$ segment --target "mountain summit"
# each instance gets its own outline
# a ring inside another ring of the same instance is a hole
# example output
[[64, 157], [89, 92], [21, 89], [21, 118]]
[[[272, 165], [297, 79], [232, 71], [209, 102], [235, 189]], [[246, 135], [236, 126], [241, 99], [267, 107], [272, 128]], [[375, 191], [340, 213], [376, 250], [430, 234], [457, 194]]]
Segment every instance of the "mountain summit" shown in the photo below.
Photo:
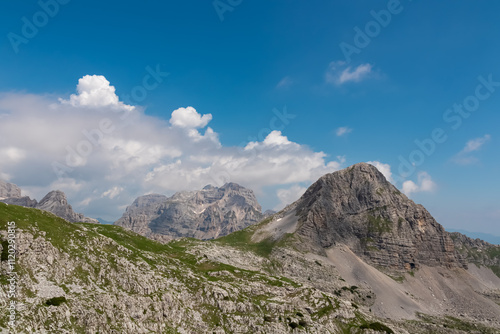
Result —
[[340, 242], [346, 244], [358, 255], [369, 261], [371, 264], [397, 270], [411, 270], [417, 268], [423, 264], [431, 266], [462, 267], [466, 268], [466, 264], [455, 251], [452, 239], [423, 206], [415, 203], [409, 199], [390, 183], [377, 168], [366, 163], [359, 163], [341, 171], [325, 175], [312, 185], [308, 189], [295, 205], [294, 211], [300, 222], [296, 232], [306, 244], [318, 250], [328, 248]]
[[4, 198], [13, 197], [20, 197], [21, 195], [21, 190], [17, 185], [0, 180], [0, 199]]
[[259, 222], [263, 217], [260, 206], [253, 192], [235, 183], [228, 183], [219, 188], [207, 184], [201, 191], [190, 191], [178, 192], [171, 197], [155, 194], [142, 196], [136, 199], [126, 210], [122, 217], [113, 224], [127, 228], [135, 232], [154, 239], [165, 240], [182, 237], [191, 237], [199, 239], [210, 239], [226, 235], [232, 232], [240, 230], [252, 224]]

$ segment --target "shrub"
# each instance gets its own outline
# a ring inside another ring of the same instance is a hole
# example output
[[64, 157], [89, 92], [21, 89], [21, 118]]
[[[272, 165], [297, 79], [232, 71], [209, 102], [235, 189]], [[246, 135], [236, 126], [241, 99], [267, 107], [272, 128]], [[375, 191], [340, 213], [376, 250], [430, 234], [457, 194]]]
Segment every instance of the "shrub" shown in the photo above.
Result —
[[45, 302], [45, 305], [50, 306], [58, 306], [62, 304], [63, 302], [67, 302], [66, 298], [63, 296], [61, 297], [55, 297], [50, 299]]

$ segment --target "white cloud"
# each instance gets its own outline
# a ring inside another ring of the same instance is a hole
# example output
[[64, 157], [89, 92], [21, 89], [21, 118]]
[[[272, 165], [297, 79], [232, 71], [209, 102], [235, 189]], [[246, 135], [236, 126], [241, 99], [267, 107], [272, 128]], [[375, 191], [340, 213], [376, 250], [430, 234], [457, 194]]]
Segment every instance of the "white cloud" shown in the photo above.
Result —
[[385, 164], [378, 161], [368, 161], [367, 163], [372, 165], [376, 167], [384, 176], [389, 182], [393, 183], [394, 181], [392, 178], [391, 166], [389, 164]]
[[473, 139], [468, 141], [462, 152], [467, 153], [479, 150], [481, 147], [491, 139], [491, 135], [487, 134], [482, 137]]
[[59, 99], [60, 102], [64, 104], [69, 104], [76, 107], [80, 106], [95, 107], [105, 107], [109, 106], [121, 108], [128, 110], [133, 110], [133, 107], [120, 102], [118, 97], [115, 93], [115, 87], [110, 85], [110, 83], [103, 75], [87, 75], [81, 78], [80, 77], [77, 87], [78, 95], [74, 94], [71, 95], [69, 100]]
[[276, 87], [281, 89], [285, 89], [290, 87], [290, 86], [294, 84], [294, 80], [291, 77], [287, 76], [283, 78], [279, 82]]
[[339, 83], [342, 84], [349, 81], [358, 82], [367, 77], [367, 75], [371, 72], [372, 66], [369, 64], [363, 64], [361, 65], [360, 65], [352, 71], [351, 72], [351, 67], [346, 68], [341, 74], [339, 79]]
[[436, 189], [436, 185], [429, 174], [425, 172], [419, 172], [418, 177], [418, 182], [416, 183], [410, 180], [405, 181], [402, 186], [402, 191], [408, 196], [414, 193], [421, 192], [431, 192]]
[[484, 145], [490, 141], [491, 137], [488, 133], [482, 137], [477, 138], [469, 140], [461, 151], [453, 157], [453, 162], [464, 165], [476, 163], [479, 160], [470, 153], [480, 150]]
[[102, 197], [108, 197], [111, 199], [113, 199], [121, 193], [124, 189], [121, 187], [116, 186], [104, 192], [101, 196]]
[[2, 149], [0, 149], [0, 160], [8, 162], [17, 163], [25, 159], [26, 155], [25, 151], [21, 149], [12, 146]]
[[336, 129], [336, 135], [340, 137], [341, 136], [345, 135], [352, 132], [352, 129], [348, 127], [340, 127]]
[[276, 146], [289, 145], [293, 143], [289, 141], [287, 137], [282, 135], [281, 131], [274, 130], [264, 139], [263, 144], [263, 145], [268, 146]]
[[359, 65], [353, 69], [351, 66], [347, 66], [345, 62], [341, 61], [335, 61], [330, 63], [325, 76], [326, 82], [335, 84], [340, 85], [350, 82], [359, 82], [369, 77], [369, 76], [372, 71], [372, 65], [368, 63]]
[[207, 126], [213, 115], [199, 113], [192, 107], [180, 108], [174, 111], [170, 119], [166, 120], [146, 115], [140, 107], [125, 105], [115, 97], [114, 89], [105, 78], [97, 76], [85, 76], [77, 83], [78, 94], [58, 100], [47, 97], [27, 94], [0, 94], [0, 109], [3, 115], [0, 125], [0, 176], [21, 186], [25, 193], [40, 199], [50, 190], [57, 189], [64, 191], [75, 208], [90, 216], [108, 219], [118, 218], [122, 213], [122, 208], [127, 206], [138, 196], [153, 192], [169, 195], [177, 191], [189, 189], [199, 189], [207, 184], [221, 185], [229, 180], [258, 191], [264, 187], [271, 186], [281, 186], [314, 181], [322, 175], [343, 168], [344, 157], [328, 158], [325, 153], [314, 151], [304, 145], [294, 142], [279, 131], [273, 131], [263, 140], [248, 143], [247, 147], [224, 146], [220, 143], [217, 132]]
[[171, 115], [170, 123], [174, 126], [182, 128], [187, 128], [191, 129], [196, 128], [203, 128], [213, 119], [211, 114], [200, 115], [193, 107], [188, 107], [186, 108], [180, 108], [173, 111]]
[[285, 206], [290, 204], [294, 202], [300, 198], [304, 193], [307, 189], [307, 188], [299, 186], [300, 185], [294, 185], [289, 188], [279, 189], [277, 191], [277, 196], [280, 201], [280, 203], [274, 207], [274, 210], [277, 211], [283, 209]]

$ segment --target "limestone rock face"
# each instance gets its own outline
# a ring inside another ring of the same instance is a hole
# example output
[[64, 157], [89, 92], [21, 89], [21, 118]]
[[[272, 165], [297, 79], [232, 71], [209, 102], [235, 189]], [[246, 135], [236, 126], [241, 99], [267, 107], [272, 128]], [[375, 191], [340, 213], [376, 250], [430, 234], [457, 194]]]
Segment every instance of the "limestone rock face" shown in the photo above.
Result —
[[25, 196], [21, 197], [11, 197], [3, 199], [0, 201], [8, 204], [35, 208], [38, 203], [35, 199], [32, 199], [28, 196]]
[[298, 216], [300, 223], [296, 231], [303, 241], [302, 247], [320, 253], [338, 243], [348, 244], [351, 250], [371, 264], [393, 270], [411, 270], [422, 265], [453, 267], [466, 267], [466, 261], [456, 252], [452, 239], [423, 206], [414, 203], [390, 183], [385, 178], [374, 166], [364, 163], [360, 163], [343, 170], [325, 175], [312, 185], [292, 207]]
[[137, 233], [156, 239], [169, 239], [183, 237], [191, 237], [199, 239], [210, 239], [226, 235], [232, 232], [240, 230], [252, 224], [259, 222], [263, 217], [260, 206], [252, 191], [234, 183], [228, 183], [220, 188], [209, 185], [199, 191], [191, 191], [179, 192], [170, 197], [155, 194], [139, 197], [128, 207], [123, 215], [115, 224], [130, 229]]
[[473, 263], [480, 267], [485, 266], [490, 268], [498, 275], [500, 275], [500, 245], [494, 245], [480, 239], [473, 239], [463, 234], [456, 232], [450, 233], [456, 249], [462, 256], [466, 257], [467, 263]]
[[48, 211], [70, 222], [81, 222], [98, 223], [98, 221], [94, 219], [85, 217], [83, 214], [75, 213], [72, 208], [72, 207], [68, 202], [65, 193], [59, 190], [55, 190], [48, 193], [36, 206], [37, 209]]
[[17, 185], [0, 180], [0, 199], [2, 198], [15, 197], [21, 197], [21, 190]]

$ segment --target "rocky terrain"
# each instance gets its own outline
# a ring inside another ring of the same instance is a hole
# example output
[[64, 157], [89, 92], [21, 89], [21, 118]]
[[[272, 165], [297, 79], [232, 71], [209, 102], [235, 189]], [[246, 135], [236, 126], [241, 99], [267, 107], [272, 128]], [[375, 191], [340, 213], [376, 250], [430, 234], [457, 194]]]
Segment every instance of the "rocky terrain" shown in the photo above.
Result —
[[22, 196], [20, 188], [13, 184], [4, 182], [0, 180], [0, 202], [15, 205], [40, 209], [50, 212], [70, 222], [77, 222], [100, 223], [95, 219], [86, 217], [82, 214], [74, 212], [72, 207], [68, 202], [64, 192], [57, 190], [49, 192], [40, 202], [27, 196]]
[[[8, 313], [6, 306], [9, 301], [7, 222], [15, 221], [17, 229], [17, 324], [12, 333], [329, 333], [403, 333], [408, 334], [431, 333], [500, 333], [500, 277], [494, 273], [499, 258], [500, 247], [445, 232], [424, 208], [414, 203], [390, 185], [373, 166], [358, 164], [348, 169], [323, 176], [297, 202], [256, 224], [213, 240], [180, 239], [164, 244], [151, 240], [119, 226], [67, 222], [45, 211], [0, 203], [0, 226], [2, 253], [0, 289], [1, 301], [0, 328], [8, 328]], [[136, 200], [136, 212], [152, 203], [164, 203], [165, 196], [150, 195]], [[185, 192], [182, 202], [193, 195]], [[213, 189], [211, 194], [221, 194]]]
[[199, 239], [211, 239], [226, 235], [232, 232], [237, 231], [262, 220], [264, 216], [261, 212], [261, 207], [252, 191], [234, 183], [228, 183], [219, 188], [208, 185], [200, 191], [189, 191], [176, 193], [171, 197], [155, 194], [139, 197], [128, 207], [122, 217], [113, 224], [124, 227], [142, 235], [159, 240], [169, 240], [182, 237], [191, 237]]
[[473, 263], [480, 267], [485, 266], [491, 269], [496, 275], [500, 276], [500, 245], [494, 245], [479, 239], [473, 239], [457, 232], [452, 232], [450, 235], [454, 243], [456, 251], [468, 260], [466, 262]]

